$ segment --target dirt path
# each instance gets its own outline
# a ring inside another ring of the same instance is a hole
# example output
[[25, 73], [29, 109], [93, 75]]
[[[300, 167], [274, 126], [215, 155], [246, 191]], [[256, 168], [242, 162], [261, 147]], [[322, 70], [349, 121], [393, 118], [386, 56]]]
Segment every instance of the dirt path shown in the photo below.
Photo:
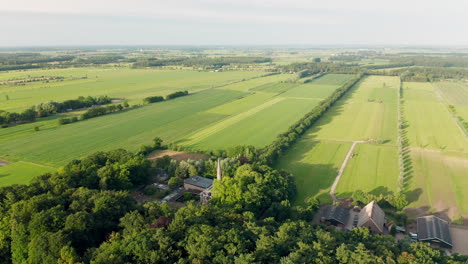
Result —
[[350, 149], [347, 154], [345, 159], [342, 164], [337, 176], [336, 177], [330, 190], [330, 194], [334, 203], [338, 201], [338, 200], [336, 197], [335, 192], [337, 185], [338, 184], [342, 174], [351, 156], [356, 145], [360, 143], [365, 143], [368, 141], [353, 141], [353, 143]]

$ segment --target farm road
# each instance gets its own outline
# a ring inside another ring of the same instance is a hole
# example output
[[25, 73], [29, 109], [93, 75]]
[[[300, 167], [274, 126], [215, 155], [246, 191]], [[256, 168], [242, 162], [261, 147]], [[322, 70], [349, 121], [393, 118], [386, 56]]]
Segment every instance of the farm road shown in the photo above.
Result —
[[356, 145], [360, 143], [365, 143], [368, 141], [353, 141], [353, 143], [345, 158], [345, 159], [342, 164], [337, 176], [336, 177], [330, 190], [330, 194], [334, 203], [338, 201], [338, 200], [336, 197], [335, 192], [337, 185], [338, 184], [342, 174], [351, 156]]

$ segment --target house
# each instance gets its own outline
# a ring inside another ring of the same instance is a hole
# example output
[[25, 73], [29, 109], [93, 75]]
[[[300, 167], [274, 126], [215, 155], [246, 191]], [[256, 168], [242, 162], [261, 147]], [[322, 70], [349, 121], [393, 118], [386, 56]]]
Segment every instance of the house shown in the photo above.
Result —
[[367, 227], [372, 233], [379, 234], [383, 234], [385, 225], [386, 225], [385, 220], [385, 214], [375, 201], [372, 201], [363, 208], [359, 214], [358, 218], [359, 218], [358, 222], [357, 227]]
[[453, 246], [451, 237], [449, 229], [449, 223], [442, 219], [433, 215], [418, 217], [417, 220], [417, 239], [420, 241], [428, 242], [432, 243], [436, 243], [444, 247], [452, 248]]
[[339, 206], [330, 206], [326, 208], [325, 209], [322, 218], [323, 221], [334, 225], [346, 225], [347, 222], [350, 214], [349, 213], [349, 209]]
[[187, 190], [201, 191], [201, 192], [211, 187], [213, 183], [213, 180], [211, 179], [199, 176], [194, 176], [184, 180], [184, 189]]

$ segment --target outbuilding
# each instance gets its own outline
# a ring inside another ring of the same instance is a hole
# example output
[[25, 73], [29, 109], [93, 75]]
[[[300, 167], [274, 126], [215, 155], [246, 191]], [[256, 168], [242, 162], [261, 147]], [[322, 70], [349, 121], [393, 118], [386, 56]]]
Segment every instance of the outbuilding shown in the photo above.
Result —
[[194, 190], [202, 192], [203, 191], [211, 187], [213, 183], [213, 179], [211, 179], [199, 176], [193, 176], [184, 180], [184, 189], [187, 190]]
[[433, 215], [418, 217], [417, 220], [417, 237], [419, 241], [434, 243], [438, 244], [444, 247], [452, 248], [453, 246], [448, 222], [438, 217]]
[[342, 225], [346, 225], [347, 222], [349, 217], [349, 209], [339, 206], [328, 206], [324, 211], [322, 218], [323, 221], [328, 223], [330, 224], [337, 225], [341, 224]]

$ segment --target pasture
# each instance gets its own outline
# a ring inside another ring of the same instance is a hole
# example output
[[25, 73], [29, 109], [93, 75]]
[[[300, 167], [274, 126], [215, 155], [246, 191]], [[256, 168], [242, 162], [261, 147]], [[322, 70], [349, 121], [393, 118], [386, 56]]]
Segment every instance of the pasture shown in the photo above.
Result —
[[464, 91], [455, 83], [437, 83], [432, 85], [428, 83], [404, 83], [404, 116], [408, 123], [406, 130], [410, 146], [410, 152], [413, 170], [411, 175], [410, 206], [436, 212], [441, 212], [452, 218], [458, 217], [462, 214], [468, 214], [468, 197], [464, 193], [468, 185], [467, 177], [468, 171], [468, 139], [457, 125], [447, 108], [447, 103], [459, 104], [465, 102], [457, 100], [457, 93], [462, 98]]
[[32, 177], [46, 173], [55, 171], [54, 168], [38, 165], [26, 162], [19, 161], [19, 162], [14, 163], [4, 166], [0, 166], [0, 187], [15, 184], [23, 184], [28, 183]]
[[403, 96], [405, 101], [404, 104], [405, 117], [409, 123], [407, 129], [409, 142], [412, 147], [425, 148], [441, 150], [465, 152], [468, 151], [468, 144], [467, 139], [458, 126], [440, 97], [437, 96], [430, 83], [423, 83], [405, 82], [404, 87]]
[[337, 187], [336, 192], [338, 196], [344, 198], [349, 197], [352, 192], [356, 190], [360, 190], [377, 194], [389, 192], [394, 192], [397, 188], [398, 182], [396, 177], [399, 173], [398, 166], [398, 151], [396, 146], [371, 144], [358, 144], [354, 150], [354, 155], [347, 164], [344, 172]]
[[[319, 102], [327, 97], [336, 89], [343, 85], [346, 81], [351, 79], [354, 75], [347, 75], [331, 74], [316, 79], [309, 83], [300, 85], [284, 93], [266, 95], [260, 96], [261, 92], [255, 91], [255, 86], [253, 89], [256, 93], [230, 104], [221, 106], [217, 111], [225, 111], [224, 107], [230, 108], [235, 108], [238, 114], [224, 120], [212, 126], [207, 127], [197, 131], [176, 143], [196, 149], [215, 150], [238, 145], [253, 145], [259, 147], [265, 146], [273, 141], [277, 135], [284, 131], [291, 125], [315, 107]], [[304, 91], [303, 95], [299, 94], [288, 95], [289, 92], [299, 88]], [[258, 105], [253, 107], [245, 101], [256, 101]], [[283, 86], [283, 83], [277, 83], [276, 85]], [[272, 83], [268, 87], [274, 87]], [[256, 99], [249, 99], [254, 96]], [[260, 101], [262, 97], [265, 101]], [[221, 89], [228, 88], [223, 86]]]
[[[74, 99], [80, 96], [96, 96], [107, 95], [112, 98], [125, 98], [131, 103], [141, 103], [143, 98], [153, 95], [165, 95], [178, 90], [185, 90], [192, 91], [210, 88], [263, 75], [264, 72], [247, 71], [203, 72], [184, 70], [131, 69], [120, 67], [106, 67], [104, 68], [77, 68], [49, 70], [33, 70], [4, 73], [0, 74], [1, 80], [20, 79], [43, 76], [61, 76], [66, 78], [62, 81], [38, 82], [32, 82], [25, 85], [0, 85], [0, 110], [14, 111], [20, 111], [39, 103], [50, 101], [63, 101], [69, 99]], [[7, 94], [10, 100], [5, 100]], [[85, 76], [88, 79], [80, 79]]]
[[[209, 143], [195, 147], [219, 149], [238, 144], [249, 144], [260, 146], [268, 145], [276, 136], [318, 104], [318, 99], [280, 97], [278, 93], [270, 93], [254, 90], [258, 86], [267, 85], [274, 90], [276, 85], [284, 87], [282, 79], [292, 76], [284, 74], [263, 77], [219, 87], [204, 89], [187, 96], [168, 101], [140, 106], [125, 111], [61, 126], [57, 124], [57, 118], [74, 113], [63, 114], [42, 119], [38, 122], [10, 127], [0, 130], [0, 158], [9, 161], [24, 161], [56, 167], [64, 165], [71, 160], [85, 156], [96, 151], [103, 151], [118, 148], [137, 150], [142, 144], [149, 144], [154, 136], [162, 137], [167, 143], [183, 141], [198, 132], [197, 140]], [[328, 86], [335, 84], [336, 89], [340, 84], [340, 74], [328, 81]], [[316, 85], [312, 82], [307, 86], [326, 96], [321, 90], [322, 85]], [[194, 72], [190, 74], [213, 74], [212, 76], [219, 73]], [[14, 163], [7, 166], [14, 173]], [[171, 74], [172, 82], [177, 83], [175, 75]], [[246, 76], [259, 75], [257, 71]], [[181, 71], [175, 71], [180, 79]], [[33, 129], [39, 126], [39, 132]], [[232, 73], [235, 78], [240, 77]]]
[[331, 201], [328, 192], [338, 172], [353, 141], [373, 139], [380, 139], [382, 144], [361, 143], [357, 145], [353, 155], [346, 167], [337, 188], [337, 196], [350, 195], [354, 190], [375, 191], [383, 190], [390, 191], [396, 191], [398, 172], [398, 156], [396, 144], [397, 124], [397, 90], [399, 83], [399, 77], [369, 76], [357, 84], [326, 113], [313, 127], [309, 129], [299, 142], [292, 147], [280, 161], [278, 168], [286, 169], [292, 172], [298, 183], [298, 193], [296, 202], [301, 203], [305, 197], [317, 196], [323, 201]]
[[309, 196], [318, 196], [321, 202], [331, 201], [331, 197], [328, 193], [342, 163], [352, 143], [343, 142], [323, 141], [315, 141], [307, 138], [303, 138], [295, 144], [287, 151], [286, 155], [282, 157], [276, 167], [292, 173], [295, 179], [297, 190], [297, 194], [295, 200], [296, 204], [302, 204]]
[[307, 136], [317, 139], [323, 139], [343, 141], [349, 141], [375, 139], [379, 139], [387, 143], [395, 144], [397, 131], [397, 89], [399, 85], [399, 81], [398, 77], [377, 76], [369, 76], [362, 81], [350, 91], [332, 108], [318, 121], [314, 127], [310, 129]]

